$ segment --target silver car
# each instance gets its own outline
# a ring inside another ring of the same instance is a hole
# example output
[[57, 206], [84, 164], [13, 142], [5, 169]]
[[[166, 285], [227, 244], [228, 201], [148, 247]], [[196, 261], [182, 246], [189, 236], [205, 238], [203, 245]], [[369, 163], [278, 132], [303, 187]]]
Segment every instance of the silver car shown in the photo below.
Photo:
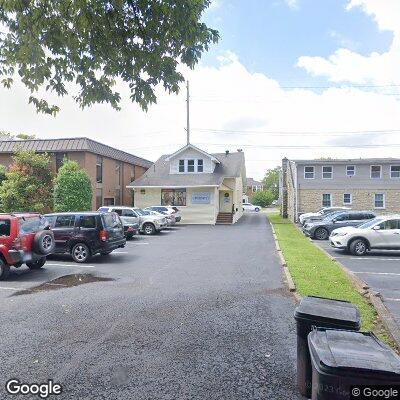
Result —
[[122, 210], [121, 218], [124, 224], [127, 223], [133, 223], [138, 224], [138, 228], [139, 232], [148, 235], [152, 235], [158, 232], [167, 227], [167, 222], [165, 216], [152, 215], [147, 211], [143, 210], [139, 208], [132, 207], [116, 206], [112, 206], [108, 207], [100, 207], [98, 211], [111, 211]]

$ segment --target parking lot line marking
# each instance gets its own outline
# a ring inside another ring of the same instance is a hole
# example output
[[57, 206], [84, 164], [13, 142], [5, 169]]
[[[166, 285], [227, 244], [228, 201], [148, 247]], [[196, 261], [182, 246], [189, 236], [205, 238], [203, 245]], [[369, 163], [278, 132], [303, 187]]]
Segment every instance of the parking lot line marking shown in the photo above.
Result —
[[370, 272], [364, 271], [366, 272], [353, 272], [356, 274], [364, 274], [379, 275], [383, 275], [396, 276], [400, 276], [400, 273], [393, 273], [377, 272]]
[[127, 254], [130, 252], [124, 251], [113, 251], [112, 254]]
[[336, 259], [340, 258], [343, 259], [360, 260], [369, 260], [386, 261], [395, 261], [399, 262], [400, 261], [400, 257], [398, 258], [389, 258], [371, 257], [335, 257]]
[[16, 291], [23, 290], [26, 288], [21, 288], [5, 287], [0, 287], [1, 290], [14, 290]]
[[143, 242], [145, 243], [130, 243], [130, 245], [149, 245], [149, 243], [147, 242]]
[[400, 302], [400, 299], [398, 298], [388, 298], [384, 297], [384, 301], [391, 301]]
[[44, 265], [50, 266], [54, 266], [69, 267], [86, 268], [95, 268], [95, 266], [87, 265], [70, 264], [54, 263], [47, 263]]

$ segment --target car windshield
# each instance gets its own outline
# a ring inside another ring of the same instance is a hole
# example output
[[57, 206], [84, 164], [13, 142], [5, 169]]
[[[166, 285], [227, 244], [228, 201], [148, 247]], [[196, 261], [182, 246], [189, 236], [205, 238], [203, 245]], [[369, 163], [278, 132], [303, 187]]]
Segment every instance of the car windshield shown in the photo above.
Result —
[[149, 213], [151, 212], [146, 210], [140, 209], [135, 209], [136, 212], [141, 216], [152, 215]]
[[358, 225], [358, 229], [366, 229], [371, 228], [371, 227], [384, 221], [382, 218], [375, 218], [371, 220], [370, 220], [359, 226]]
[[335, 213], [331, 213], [325, 216], [324, 221], [331, 221], [343, 213], [333, 212]]
[[20, 233], [24, 234], [25, 233], [34, 233], [45, 228], [46, 226], [46, 220], [43, 218], [39, 216], [38, 216], [33, 217], [21, 218], [19, 220]]

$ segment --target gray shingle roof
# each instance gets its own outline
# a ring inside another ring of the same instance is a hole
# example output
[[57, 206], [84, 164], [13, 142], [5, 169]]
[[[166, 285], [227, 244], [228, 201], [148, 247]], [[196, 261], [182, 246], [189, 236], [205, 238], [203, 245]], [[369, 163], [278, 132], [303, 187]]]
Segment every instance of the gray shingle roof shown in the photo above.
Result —
[[257, 181], [252, 178], [247, 178], [247, 182], [246, 183], [248, 187], [251, 186], [259, 186], [263, 185], [263, 183], [259, 181]]
[[170, 155], [163, 155], [139, 178], [131, 183], [129, 187], [147, 187], [151, 186], [158, 187], [177, 187], [200, 186], [220, 186], [224, 178], [231, 177], [239, 177], [244, 168], [245, 160], [243, 152], [228, 153], [228, 156], [224, 153], [211, 154], [221, 162], [217, 164], [213, 173], [176, 174], [170, 174], [170, 163], [165, 159]]
[[153, 164], [152, 162], [115, 148], [85, 137], [80, 138], [46, 139], [20, 140], [8, 140], [0, 141], [0, 153], [13, 153], [19, 150], [41, 152], [59, 152], [86, 151], [106, 157], [148, 168]]

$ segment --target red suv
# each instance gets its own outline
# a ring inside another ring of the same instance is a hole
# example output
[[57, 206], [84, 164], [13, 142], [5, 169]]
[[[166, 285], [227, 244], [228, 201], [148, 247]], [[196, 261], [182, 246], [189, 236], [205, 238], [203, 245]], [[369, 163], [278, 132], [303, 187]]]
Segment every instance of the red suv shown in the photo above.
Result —
[[19, 267], [24, 263], [31, 269], [39, 269], [45, 264], [47, 255], [51, 254], [54, 250], [55, 245], [54, 236], [46, 221], [40, 214], [32, 213], [13, 213], [11, 214], [0, 214], [0, 281], [5, 279], [9, 276], [10, 266]]

